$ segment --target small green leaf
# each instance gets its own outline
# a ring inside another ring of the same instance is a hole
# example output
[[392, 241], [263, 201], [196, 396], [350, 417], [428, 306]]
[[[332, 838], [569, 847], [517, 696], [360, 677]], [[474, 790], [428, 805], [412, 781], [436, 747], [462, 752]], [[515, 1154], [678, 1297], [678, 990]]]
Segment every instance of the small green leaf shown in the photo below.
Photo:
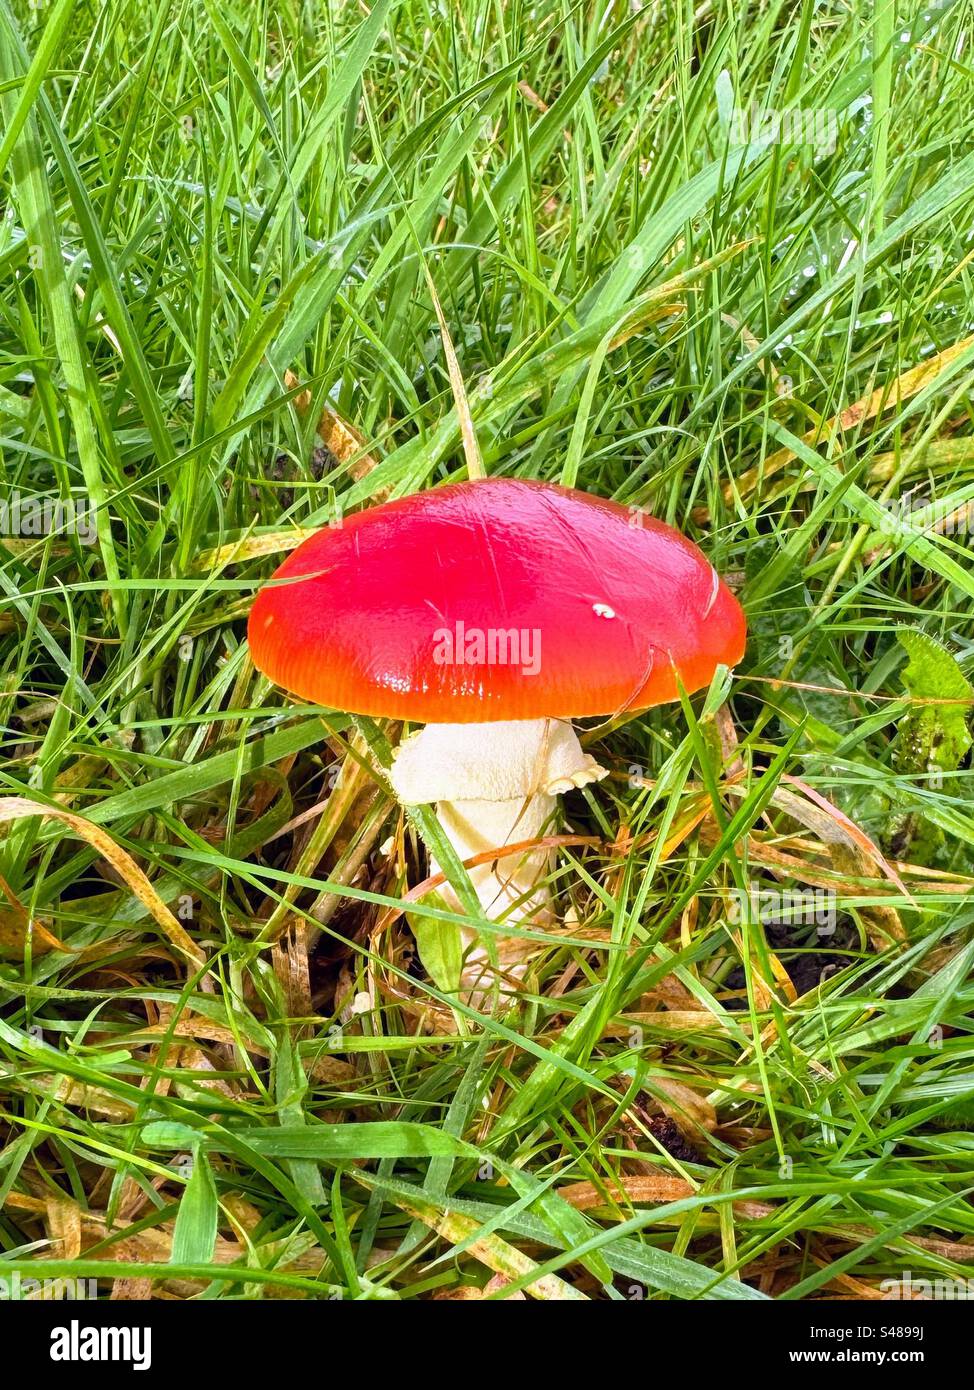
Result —
[[[416, 942], [418, 953], [423, 966], [436, 986], [444, 993], [453, 993], [459, 989], [463, 952], [461, 930], [458, 925], [409, 914], [409, 920]], [[424, 901], [439, 909], [450, 910], [449, 906], [437, 892], [433, 891], [425, 895]]]
[[194, 1154], [192, 1172], [182, 1195], [176, 1219], [170, 1260], [174, 1264], [206, 1264], [212, 1261], [217, 1234], [218, 1216], [217, 1194], [210, 1165], [204, 1153], [198, 1149]]
[[191, 1151], [199, 1144], [201, 1135], [189, 1126], [169, 1121], [157, 1121], [145, 1125], [142, 1130], [142, 1142], [151, 1148], [157, 1149], [186, 1150]]
[[896, 743], [896, 765], [903, 771], [926, 771], [933, 767], [946, 771], [956, 770], [971, 747], [972, 740], [968, 722], [974, 691], [948, 649], [922, 631], [910, 628], [899, 628], [895, 634], [910, 658], [902, 673], [902, 679], [910, 695], [919, 700], [954, 702], [925, 704], [911, 708], [900, 723]]

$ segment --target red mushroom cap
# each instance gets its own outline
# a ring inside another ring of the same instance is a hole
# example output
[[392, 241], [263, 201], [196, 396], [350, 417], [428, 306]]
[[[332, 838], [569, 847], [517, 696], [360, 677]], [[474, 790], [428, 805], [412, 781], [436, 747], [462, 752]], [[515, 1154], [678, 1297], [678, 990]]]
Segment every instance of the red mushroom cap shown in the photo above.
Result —
[[678, 677], [687, 693], [709, 684], [718, 663], [733, 667], [743, 655], [746, 627], [740, 605], [696, 546], [667, 525], [618, 504], [561, 486], [516, 480], [490, 479], [433, 489], [356, 514], [302, 542], [257, 596], [249, 620], [249, 642], [255, 666], [283, 688], [312, 702], [353, 712], [420, 722], [460, 722], [609, 715], [674, 700]]

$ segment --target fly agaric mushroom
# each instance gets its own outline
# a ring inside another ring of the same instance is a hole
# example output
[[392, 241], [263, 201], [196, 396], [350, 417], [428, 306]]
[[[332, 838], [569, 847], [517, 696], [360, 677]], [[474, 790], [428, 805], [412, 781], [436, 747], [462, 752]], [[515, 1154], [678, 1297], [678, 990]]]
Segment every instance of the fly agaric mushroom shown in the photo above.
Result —
[[[557, 795], [607, 775], [581, 747], [569, 720], [651, 707], [708, 685], [718, 665], [734, 666], [744, 653], [745, 621], [740, 605], [697, 547], [675, 530], [635, 509], [559, 486], [510, 479], [489, 479], [446, 486], [377, 506], [304, 540], [257, 595], [249, 620], [249, 644], [256, 667], [288, 692], [335, 709], [426, 724], [401, 743], [390, 775], [403, 804], [435, 803], [438, 820], [461, 860], [539, 838], [555, 812]], [[542, 881], [551, 867], [551, 852], [544, 848], [512, 852], [472, 867], [469, 875], [487, 919], [535, 928], [550, 920], [549, 894]], [[497, 980], [479, 932], [463, 929], [465, 961], [461, 982], [468, 999], [482, 1000]], [[531, 941], [497, 935], [494, 945], [502, 989], [518, 988]]]

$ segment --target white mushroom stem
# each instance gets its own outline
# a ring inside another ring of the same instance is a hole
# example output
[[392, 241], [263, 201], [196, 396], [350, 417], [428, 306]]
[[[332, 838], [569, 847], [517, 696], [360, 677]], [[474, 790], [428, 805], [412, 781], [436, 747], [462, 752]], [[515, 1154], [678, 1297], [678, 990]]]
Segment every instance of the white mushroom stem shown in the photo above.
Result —
[[[401, 744], [390, 777], [398, 798], [406, 805], [435, 802], [438, 820], [461, 861], [516, 843], [540, 839], [555, 811], [559, 794], [601, 779], [607, 773], [582, 749], [571, 725], [559, 720], [540, 719], [469, 724], [431, 724]], [[552, 865], [552, 851], [543, 849], [505, 855], [467, 870], [487, 919], [540, 928], [551, 922], [550, 895], [544, 880]], [[460, 985], [467, 1000], [484, 1003], [498, 980], [502, 993], [517, 990], [538, 943], [496, 934], [493, 941], [498, 967], [496, 976], [482, 935], [472, 928], [461, 931], [465, 956]], [[452, 908], [461, 910], [451, 889], [446, 885], [439, 891]], [[434, 860], [432, 872], [440, 871]]]

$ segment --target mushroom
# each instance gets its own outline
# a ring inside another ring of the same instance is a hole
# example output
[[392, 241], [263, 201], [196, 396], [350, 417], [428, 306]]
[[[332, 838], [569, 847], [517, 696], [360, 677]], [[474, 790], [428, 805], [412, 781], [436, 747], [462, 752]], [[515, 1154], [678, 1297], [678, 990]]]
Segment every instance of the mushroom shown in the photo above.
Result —
[[[435, 803], [439, 823], [462, 861], [526, 841], [533, 845], [471, 866], [469, 874], [486, 919], [532, 929], [550, 924], [550, 848], [535, 845], [555, 816], [557, 796], [607, 775], [581, 745], [569, 720], [652, 707], [708, 685], [718, 665], [735, 666], [744, 652], [745, 620], [738, 602], [695, 544], [641, 511], [557, 485], [510, 479], [488, 479], [439, 487], [359, 513], [304, 540], [257, 595], [249, 620], [249, 642], [255, 666], [285, 690], [332, 708], [426, 725], [401, 742], [390, 774], [393, 788], [404, 805]], [[463, 928], [463, 997], [479, 1005], [494, 988], [517, 991], [536, 942], [494, 933], [495, 970], [481, 932]], [[449, 888], [442, 889], [450, 906], [459, 908]]]

